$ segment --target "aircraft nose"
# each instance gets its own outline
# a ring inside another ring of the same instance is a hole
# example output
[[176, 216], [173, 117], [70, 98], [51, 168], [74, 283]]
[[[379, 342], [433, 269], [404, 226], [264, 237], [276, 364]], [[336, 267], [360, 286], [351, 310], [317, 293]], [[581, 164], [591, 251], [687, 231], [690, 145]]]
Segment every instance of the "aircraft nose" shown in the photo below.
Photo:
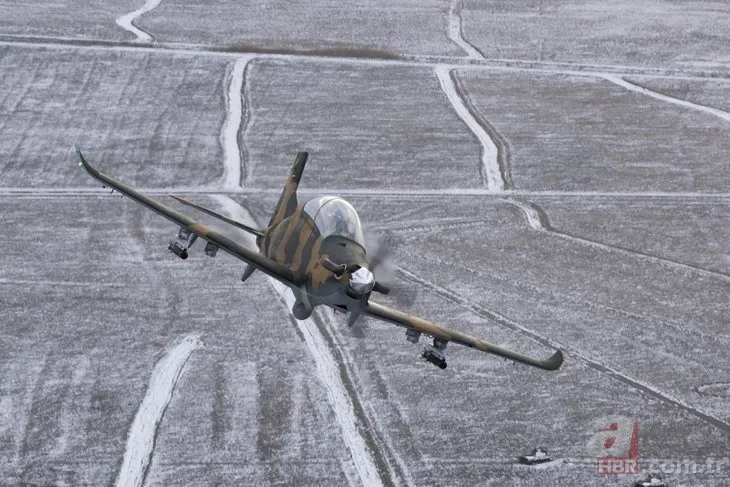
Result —
[[363, 267], [362, 267], [350, 275], [350, 286], [353, 291], [358, 294], [365, 294], [371, 291], [375, 284], [375, 279], [373, 273], [369, 270]]

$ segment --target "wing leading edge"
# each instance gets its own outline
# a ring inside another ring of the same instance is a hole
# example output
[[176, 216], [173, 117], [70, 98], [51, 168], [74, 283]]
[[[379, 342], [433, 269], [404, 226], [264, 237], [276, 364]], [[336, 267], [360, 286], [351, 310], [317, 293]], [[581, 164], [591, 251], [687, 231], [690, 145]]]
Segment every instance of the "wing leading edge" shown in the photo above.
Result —
[[289, 286], [298, 286], [294, 273], [289, 269], [262, 255], [257, 251], [249, 248], [205, 226], [198, 223], [193, 219], [171, 208], [152, 198], [142, 194], [129, 186], [104, 174], [93, 167], [88, 163], [77, 146], [76, 151], [80, 163], [91, 176], [103, 183], [106, 187], [110, 187], [162, 216], [170, 221], [191, 232], [201, 238], [216, 245], [233, 256], [249, 264]]
[[558, 350], [548, 359], [540, 360], [509, 350], [460, 332], [443, 327], [422, 319], [370, 301], [362, 313], [367, 315], [408, 329], [412, 329], [443, 341], [452, 342], [532, 366], [547, 370], [556, 370], [563, 364], [563, 353]]

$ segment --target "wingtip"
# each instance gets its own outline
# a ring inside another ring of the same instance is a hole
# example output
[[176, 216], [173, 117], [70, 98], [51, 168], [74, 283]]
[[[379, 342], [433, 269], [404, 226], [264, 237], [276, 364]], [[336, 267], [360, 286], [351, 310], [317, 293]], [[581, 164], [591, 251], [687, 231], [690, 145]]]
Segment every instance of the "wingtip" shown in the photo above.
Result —
[[78, 165], [83, 168], [93, 177], [100, 180], [106, 184], [103, 178], [105, 177], [102, 173], [92, 166], [91, 166], [82, 153], [80, 148], [77, 143], [75, 145], [76, 152], [78, 159]]
[[77, 157], [79, 162], [79, 166], [87, 167], [89, 165], [88, 164], [83, 155], [81, 151], [81, 149], [78, 143], [75, 143], [74, 146]]
[[549, 358], [545, 361], [544, 365], [547, 370], [556, 370], [560, 368], [564, 361], [564, 357], [562, 351], [558, 350]]

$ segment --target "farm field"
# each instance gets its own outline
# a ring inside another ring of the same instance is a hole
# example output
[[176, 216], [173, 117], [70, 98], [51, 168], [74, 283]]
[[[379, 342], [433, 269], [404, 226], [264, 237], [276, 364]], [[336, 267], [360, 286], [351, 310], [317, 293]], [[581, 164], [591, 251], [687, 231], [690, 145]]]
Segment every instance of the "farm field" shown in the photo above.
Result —
[[474, 106], [508, 143], [510, 157], [508, 163], [515, 189], [577, 191], [718, 192], [727, 187], [729, 174], [723, 157], [730, 147], [722, 135], [727, 129], [728, 121], [627, 90], [606, 79], [586, 76], [534, 75], [517, 76], [507, 73], [457, 72]]
[[689, 8], [681, 3], [650, 0], [639, 3], [624, 1], [613, 2], [609, 7], [595, 0], [541, 0], [536, 2], [525, 0], [508, 3], [472, 0], [465, 1], [462, 13], [464, 37], [489, 58], [523, 59], [601, 65], [657, 66], [717, 69], [727, 72], [728, 52], [721, 47], [727, 40], [728, 32], [725, 28], [730, 12], [727, 5], [715, 2], [696, 2]]

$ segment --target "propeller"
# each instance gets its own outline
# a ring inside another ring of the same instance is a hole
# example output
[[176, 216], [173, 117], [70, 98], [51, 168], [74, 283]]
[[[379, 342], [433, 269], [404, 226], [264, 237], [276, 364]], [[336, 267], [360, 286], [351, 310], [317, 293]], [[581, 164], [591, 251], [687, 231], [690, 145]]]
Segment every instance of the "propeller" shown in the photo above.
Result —
[[[348, 293], [352, 297], [358, 299], [363, 307], [367, 306], [367, 301], [369, 296], [376, 284], [374, 274], [366, 268], [362, 267], [354, 271], [350, 276], [350, 281], [349, 283], [350, 289]], [[352, 327], [361, 314], [355, 311], [351, 311], [348, 318], [348, 327]]]
[[[390, 253], [385, 243], [384, 238], [373, 235], [368, 235], [365, 242], [367, 251], [366, 256], [371, 269], [359, 268], [351, 275], [350, 286], [352, 293], [352, 297], [357, 297], [364, 308], [367, 304], [368, 298], [372, 291], [384, 294], [388, 294], [391, 286], [395, 283], [395, 267], [389, 258]], [[359, 318], [360, 313], [354, 311], [349, 313], [348, 322], [348, 327], [352, 328]]]
[[366, 247], [368, 251], [366, 257], [370, 264], [376, 280], [374, 291], [378, 292], [379, 283], [393, 294], [394, 301], [398, 306], [407, 310], [411, 308], [418, 298], [419, 287], [411, 285], [402, 280], [396, 279], [397, 264], [390, 249], [398, 247], [397, 237], [390, 231], [387, 230], [383, 233], [378, 235], [366, 233], [365, 238]]
[[368, 250], [366, 256], [374, 275], [376, 284], [373, 290], [386, 295], [396, 282], [395, 275], [396, 267], [391, 257], [391, 253], [387, 244], [387, 236], [368, 234], [365, 239], [366, 247]]

